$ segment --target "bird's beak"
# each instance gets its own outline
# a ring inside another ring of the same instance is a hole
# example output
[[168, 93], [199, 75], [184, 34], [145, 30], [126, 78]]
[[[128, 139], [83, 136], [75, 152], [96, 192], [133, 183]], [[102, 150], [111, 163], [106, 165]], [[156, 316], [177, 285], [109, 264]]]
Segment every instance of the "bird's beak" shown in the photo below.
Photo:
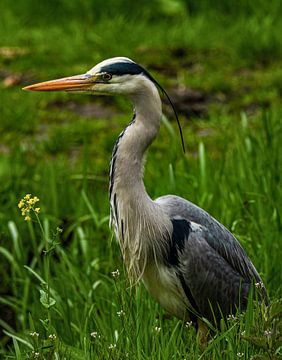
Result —
[[68, 77], [52, 80], [44, 82], [38, 83], [24, 87], [23, 90], [38, 91], [85, 91], [90, 90], [97, 81], [98, 77], [94, 75], [85, 74], [79, 75]]

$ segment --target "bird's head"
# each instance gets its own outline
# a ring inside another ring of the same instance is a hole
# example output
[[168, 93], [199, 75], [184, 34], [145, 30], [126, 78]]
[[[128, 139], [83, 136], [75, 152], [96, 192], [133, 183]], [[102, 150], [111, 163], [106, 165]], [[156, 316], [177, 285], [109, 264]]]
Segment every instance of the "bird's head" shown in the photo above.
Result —
[[144, 87], [150, 83], [157, 84], [153, 78], [144, 68], [128, 58], [122, 57], [117, 57], [105, 60], [95, 66], [84, 74], [52, 80], [31, 85], [24, 88], [24, 90], [39, 91], [64, 91], [96, 94], [99, 95], [133, 95], [139, 92], [141, 92]]
[[38, 83], [24, 87], [23, 90], [40, 91], [63, 91], [84, 93], [88, 93], [96, 95], [125, 95], [131, 97], [141, 94], [148, 94], [150, 89], [157, 92], [156, 88], [160, 88], [167, 98], [175, 114], [179, 129], [184, 152], [185, 152], [182, 131], [175, 108], [166, 91], [161, 86], [144, 68], [128, 58], [124, 57], [114, 57], [101, 62], [84, 74]]

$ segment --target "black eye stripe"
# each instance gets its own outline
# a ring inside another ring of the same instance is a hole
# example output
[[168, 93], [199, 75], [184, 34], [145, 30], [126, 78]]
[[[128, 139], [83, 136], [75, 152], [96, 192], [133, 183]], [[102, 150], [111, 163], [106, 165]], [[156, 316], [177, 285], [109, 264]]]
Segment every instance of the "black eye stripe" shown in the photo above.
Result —
[[148, 72], [138, 64], [129, 62], [120, 62], [118, 63], [106, 65], [100, 69], [101, 72], [110, 73], [110, 74], [118, 76], [130, 74], [128, 75], [137, 75], [142, 73], [151, 80], [152, 80], [152, 78]]

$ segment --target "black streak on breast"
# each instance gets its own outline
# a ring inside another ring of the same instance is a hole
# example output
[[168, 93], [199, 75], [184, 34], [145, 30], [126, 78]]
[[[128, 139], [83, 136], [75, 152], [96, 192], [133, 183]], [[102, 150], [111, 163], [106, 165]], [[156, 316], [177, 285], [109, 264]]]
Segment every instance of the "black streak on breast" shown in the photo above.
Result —
[[121, 139], [122, 139], [127, 128], [134, 123], [136, 116], [135, 112], [131, 121], [128, 125], [122, 132], [117, 139], [113, 149], [112, 156], [110, 164], [110, 169], [109, 184], [110, 182], [109, 189], [109, 198], [111, 199], [112, 192], [114, 183], [115, 172], [116, 166], [116, 162], [117, 154]]
[[118, 215], [117, 203], [116, 196], [116, 192], [114, 195], [114, 211], [117, 224], [119, 220]]
[[121, 231], [122, 239], [124, 242], [124, 222], [122, 218], [121, 223]]
[[117, 151], [119, 146], [120, 139], [123, 137], [125, 129], [119, 136], [117, 139], [113, 149], [112, 156], [110, 164], [110, 173], [109, 184], [110, 182], [109, 189], [109, 197], [111, 198], [114, 182], [115, 168]]

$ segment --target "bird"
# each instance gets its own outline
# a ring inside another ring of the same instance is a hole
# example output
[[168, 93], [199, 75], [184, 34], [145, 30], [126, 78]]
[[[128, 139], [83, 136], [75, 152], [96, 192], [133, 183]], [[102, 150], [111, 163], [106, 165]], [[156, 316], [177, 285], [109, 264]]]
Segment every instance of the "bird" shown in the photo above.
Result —
[[101, 62], [84, 74], [47, 81], [27, 86], [23, 90], [40, 91], [62, 91], [100, 95], [122, 95], [128, 98], [134, 105], [133, 117], [127, 126], [118, 137], [113, 149], [110, 165], [109, 186], [110, 224], [120, 245], [122, 255], [129, 278], [133, 284], [141, 280], [152, 297], [171, 315], [194, 324], [198, 332], [200, 344], [205, 342], [208, 330], [204, 319], [217, 325], [221, 318], [226, 318], [237, 311], [247, 309], [248, 295], [255, 284], [266, 304], [268, 300], [265, 286], [258, 272], [243, 248], [229, 230], [204, 210], [191, 202], [176, 195], [165, 195], [153, 200], [146, 191], [143, 180], [144, 158], [146, 151], [157, 136], [161, 124], [162, 112], [162, 103], [159, 89], [167, 96], [178, 120], [176, 111], [167, 93], [149, 72], [142, 66], [127, 57], [114, 57]]

